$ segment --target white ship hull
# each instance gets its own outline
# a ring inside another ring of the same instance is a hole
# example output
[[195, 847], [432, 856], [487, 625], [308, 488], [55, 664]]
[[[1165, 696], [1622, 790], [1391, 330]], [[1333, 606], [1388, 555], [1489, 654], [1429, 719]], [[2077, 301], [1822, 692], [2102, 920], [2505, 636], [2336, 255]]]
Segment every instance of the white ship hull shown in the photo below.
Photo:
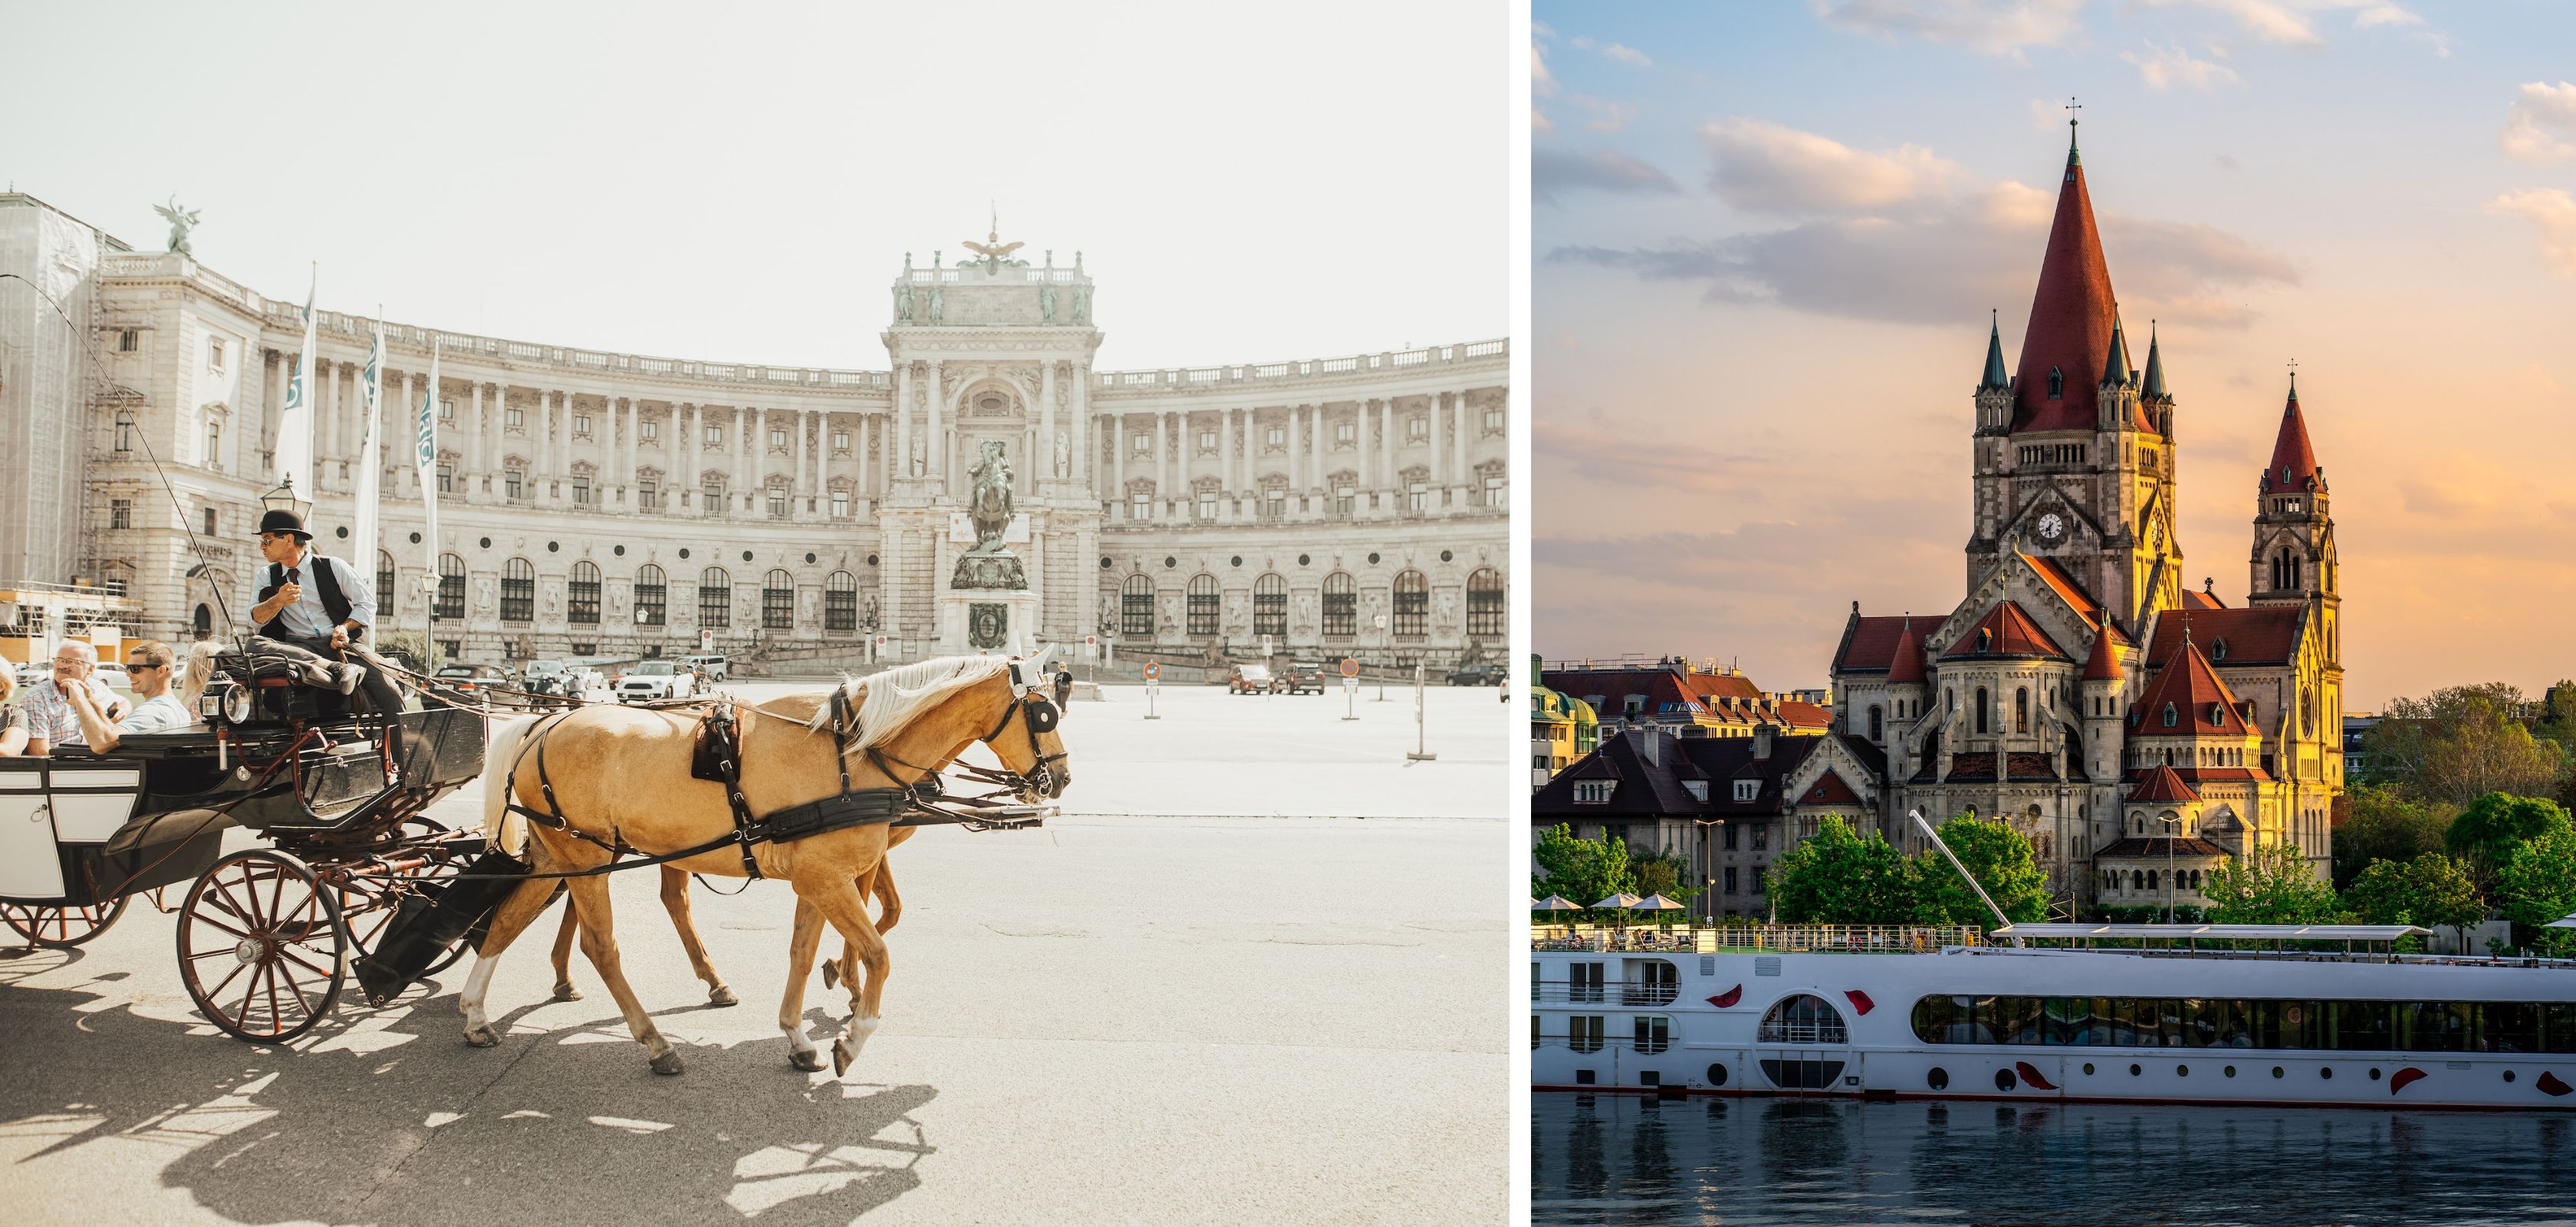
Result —
[[[2044, 949], [1979, 948], [1920, 953], [1534, 951], [1532, 1086], [1548, 1090], [2226, 1103], [2421, 1108], [2576, 1109], [2576, 968], [2563, 963]], [[1803, 993], [1834, 1007], [1828, 1020], [1810, 1004], [1773, 1010]]]

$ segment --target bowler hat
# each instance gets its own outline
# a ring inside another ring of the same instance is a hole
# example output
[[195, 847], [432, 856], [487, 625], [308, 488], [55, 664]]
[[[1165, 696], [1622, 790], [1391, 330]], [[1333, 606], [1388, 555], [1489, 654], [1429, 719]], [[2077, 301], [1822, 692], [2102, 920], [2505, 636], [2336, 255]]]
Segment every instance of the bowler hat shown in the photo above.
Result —
[[259, 534], [289, 533], [301, 540], [310, 540], [312, 535], [304, 526], [300, 518], [292, 510], [274, 509], [265, 512], [258, 528]]

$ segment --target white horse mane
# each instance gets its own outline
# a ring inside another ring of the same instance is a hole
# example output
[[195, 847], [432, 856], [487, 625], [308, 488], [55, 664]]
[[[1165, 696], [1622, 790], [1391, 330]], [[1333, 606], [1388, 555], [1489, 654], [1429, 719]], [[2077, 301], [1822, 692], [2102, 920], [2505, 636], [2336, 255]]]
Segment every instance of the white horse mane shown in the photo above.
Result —
[[[861, 677], [844, 676], [839, 690], [854, 703], [859, 734], [848, 744], [852, 753], [881, 744], [902, 731], [909, 723], [959, 691], [1006, 672], [1013, 662], [1005, 657], [978, 656], [934, 658]], [[807, 727], [818, 732], [827, 729], [832, 719], [832, 706], [828, 701], [819, 707]]]

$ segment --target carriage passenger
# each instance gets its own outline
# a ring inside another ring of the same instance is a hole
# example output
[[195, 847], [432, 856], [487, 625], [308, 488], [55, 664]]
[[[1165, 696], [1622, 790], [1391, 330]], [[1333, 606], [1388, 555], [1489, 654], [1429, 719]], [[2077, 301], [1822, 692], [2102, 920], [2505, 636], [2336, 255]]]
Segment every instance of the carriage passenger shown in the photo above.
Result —
[[88, 642], [75, 640], [62, 643], [53, 656], [51, 677], [30, 687], [22, 707], [29, 721], [27, 755], [43, 756], [58, 748], [83, 746], [83, 731], [67, 694], [77, 691], [85, 692], [95, 707], [111, 721], [122, 717], [129, 705], [113, 693], [95, 674], [96, 651]]
[[14, 757], [24, 754], [28, 743], [29, 723], [25, 713], [14, 704], [16, 685], [13, 671], [0, 664], [0, 757]]
[[113, 751], [128, 736], [182, 730], [194, 725], [197, 717], [175, 696], [173, 684], [178, 657], [171, 645], [155, 641], [139, 644], [129, 652], [127, 667], [139, 702], [123, 720], [111, 720], [83, 689], [76, 688], [68, 693], [85, 742], [94, 753]]

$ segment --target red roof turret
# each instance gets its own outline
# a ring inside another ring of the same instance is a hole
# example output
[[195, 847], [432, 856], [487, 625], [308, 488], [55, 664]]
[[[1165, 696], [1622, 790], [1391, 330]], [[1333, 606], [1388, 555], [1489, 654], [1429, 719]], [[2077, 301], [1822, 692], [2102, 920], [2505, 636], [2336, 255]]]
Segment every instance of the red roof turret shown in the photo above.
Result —
[[[2145, 695], [2129, 709], [2138, 722], [2131, 736], [2254, 736], [2254, 730], [2245, 722], [2237, 700], [2196, 643], [2192, 643], [2187, 622], [2179, 652], [2168, 659]], [[2166, 722], [2168, 708], [2173, 712], [2173, 723]]]
[[2197, 803], [2203, 799], [2171, 766], [2159, 764], [2147, 773], [2132, 790], [2127, 799], [2132, 802], [2178, 804]]
[[2297, 399], [2293, 373], [2283, 416], [2271, 461], [2262, 475], [2261, 493], [2266, 494], [2305, 492], [2309, 479], [2318, 477], [2318, 466]]
[[2114, 660], [2111, 650], [2112, 631], [2106, 626], [2094, 639], [2083, 675], [2084, 681], [2119, 681], [2123, 679], [2123, 673]]
[[1926, 680], [1921, 642], [1912, 630], [1909, 616], [1902, 626], [1887, 678], [1888, 684], [1923, 684]]
[[1971, 657], [2035, 657], [2072, 660], [2037, 623], [2013, 601], [2006, 600], [1995, 606], [1963, 633], [1944, 655], [1944, 659]]

